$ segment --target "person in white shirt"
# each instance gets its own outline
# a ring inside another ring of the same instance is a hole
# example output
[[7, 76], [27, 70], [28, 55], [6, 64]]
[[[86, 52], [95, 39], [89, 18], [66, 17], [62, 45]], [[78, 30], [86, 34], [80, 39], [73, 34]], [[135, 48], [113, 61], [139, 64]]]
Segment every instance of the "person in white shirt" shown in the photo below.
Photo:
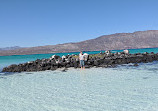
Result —
[[85, 64], [84, 63], [85, 58], [82, 52], [82, 50], [79, 55], [79, 57], [81, 69], [85, 69], [85, 65], [84, 67]]

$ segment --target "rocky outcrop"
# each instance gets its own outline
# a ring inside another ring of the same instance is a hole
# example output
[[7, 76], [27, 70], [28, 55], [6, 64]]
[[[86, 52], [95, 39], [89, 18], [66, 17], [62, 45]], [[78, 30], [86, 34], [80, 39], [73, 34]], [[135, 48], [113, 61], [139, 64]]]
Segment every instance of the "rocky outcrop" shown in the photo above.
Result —
[[[140, 54], [142, 53], [133, 54], [129, 54], [124, 52], [118, 53], [112, 53], [108, 52], [108, 54], [106, 53], [102, 53], [93, 55], [89, 55], [88, 54], [87, 59], [85, 62], [85, 67], [88, 68], [96, 66], [94, 67], [115, 67], [116, 65], [123, 64], [134, 63], [134, 67], [135, 66], [139, 65], [136, 63], [141, 63], [141, 62], [145, 63], [154, 61], [158, 60], [158, 52], [157, 54], [151, 53], [146, 53]], [[16, 65], [16, 64], [11, 65], [2, 69], [4, 70], [1, 72], [25, 72], [40, 71], [51, 70], [55, 70], [58, 68], [67, 68], [71, 67], [78, 68], [80, 67], [79, 62], [78, 55], [69, 55], [61, 57], [56, 55], [54, 55], [50, 58], [46, 59], [37, 59], [37, 60], [25, 63]]]

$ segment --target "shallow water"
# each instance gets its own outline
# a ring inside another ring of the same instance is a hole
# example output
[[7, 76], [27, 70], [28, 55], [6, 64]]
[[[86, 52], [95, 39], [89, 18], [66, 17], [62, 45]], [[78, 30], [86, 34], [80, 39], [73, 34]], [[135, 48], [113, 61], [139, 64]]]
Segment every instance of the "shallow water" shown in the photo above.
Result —
[[[94, 68], [82, 70], [78, 69], [71, 68], [65, 72], [61, 71], [61, 69], [54, 71], [34, 72], [12, 73], [4, 73], [0, 72], [0, 111], [157, 111], [158, 107], [158, 62], [154, 62], [150, 63], [140, 63], [138, 67], [133, 66], [133, 64], [123, 65], [118, 66], [115, 68]], [[34, 60], [36, 59], [49, 58], [52, 54], [37, 54], [33, 55], [0, 56], [0, 71], [6, 66], [12, 64], [16, 64]], [[150, 49], [131, 49], [130, 52], [133, 53], [153, 52], [158, 53], [158, 48], [152, 48]], [[60, 56], [69, 54], [67, 53], [58, 53], [59, 57]], [[86, 52], [91, 54], [98, 53], [97, 50], [93, 52]], [[115, 50], [112, 52], [118, 52], [122, 50]], [[79, 53], [68, 53], [70, 54], [77, 54]]]
[[33, 72], [17, 73], [4, 75], [1, 72], [0, 79], [0, 109], [3, 111], [157, 111], [158, 107], [158, 62], [152, 62], [154, 63], [140, 64], [137, 68], [131, 65], [127, 65], [119, 66], [116, 68], [94, 68], [82, 70], [76, 69], [71, 68], [65, 72], [60, 71], [62, 70], [51, 71], [37, 72]]

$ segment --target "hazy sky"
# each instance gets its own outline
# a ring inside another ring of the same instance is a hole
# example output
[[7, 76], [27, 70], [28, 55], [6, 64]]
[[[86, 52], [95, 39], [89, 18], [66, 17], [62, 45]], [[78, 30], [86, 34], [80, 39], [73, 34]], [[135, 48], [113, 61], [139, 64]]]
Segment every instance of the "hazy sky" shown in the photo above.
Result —
[[55, 45], [55, 44], [71, 42], [76, 42], [95, 38], [102, 35], [125, 32], [130, 32], [148, 30], [158, 30], [158, 0], [0, 0], [0, 47], [15, 46], [29, 47], [32, 46]]

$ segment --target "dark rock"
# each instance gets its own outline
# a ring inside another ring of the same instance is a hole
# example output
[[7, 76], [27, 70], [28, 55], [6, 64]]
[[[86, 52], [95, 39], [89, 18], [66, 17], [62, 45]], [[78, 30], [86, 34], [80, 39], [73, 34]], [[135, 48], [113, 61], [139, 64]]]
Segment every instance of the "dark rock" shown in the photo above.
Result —
[[96, 59], [94, 62], [94, 66], [99, 66], [99, 63]]
[[61, 71], [64, 72], [65, 72], [69, 69], [65, 68]]
[[[92, 56], [88, 56], [88, 58], [85, 62], [85, 67], [88, 68], [96, 66], [97, 67], [116, 67], [118, 63], [119, 64], [123, 64], [134, 63], [134, 66], [138, 66], [137, 62], [138, 63], [145, 62], [143, 63], [151, 62], [157, 60], [158, 60], [158, 52], [157, 54], [151, 53], [146, 53], [140, 54], [142, 53], [132, 54], [126, 54], [125, 52], [122, 52], [118, 53], [114, 53], [116, 54], [110, 53], [111, 54], [104, 53], [106, 54], [98, 54], [98, 56], [97, 56], [93, 54]], [[2, 72], [21, 72], [25, 71], [29, 72], [36, 71], [53, 70], [55, 70], [58, 68], [63, 68], [63, 67], [67, 68], [71, 67], [78, 68], [80, 67], [79, 60], [78, 58], [71, 56], [73, 55], [68, 55], [61, 58], [62, 57], [54, 55], [52, 58], [48, 59], [38, 59], [34, 61], [27, 62], [27, 63], [17, 65], [15, 64], [11, 65], [7, 67], [3, 68]]]
[[71, 67], [70, 64], [66, 64], [65, 68], [66, 67], [67, 68]]
[[55, 67], [51, 66], [50, 70], [52, 70], [52, 71], [57, 69], [57, 67]]
[[74, 64], [74, 68], [77, 68], [78, 67], [78, 63], [76, 62], [72, 63]]
[[99, 65], [99, 67], [106, 68], [109, 66], [105, 64], [101, 64], [103, 65]]
[[139, 66], [136, 62], [134, 65], [135, 66]]
[[56, 61], [55, 60], [51, 60], [51, 65], [55, 65], [56, 63]]
[[57, 55], [53, 55], [51, 58], [56, 60], [60, 58], [61, 57]]
[[85, 68], [90, 68], [90, 66], [86, 65], [85, 64]]

